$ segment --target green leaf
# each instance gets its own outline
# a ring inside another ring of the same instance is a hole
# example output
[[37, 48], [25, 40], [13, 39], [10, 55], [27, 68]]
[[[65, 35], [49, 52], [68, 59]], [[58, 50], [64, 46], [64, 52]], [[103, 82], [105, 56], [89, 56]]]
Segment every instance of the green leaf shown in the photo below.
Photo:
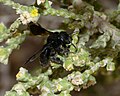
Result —
[[102, 47], [100, 48], [105, 48], [107, 46], [107, 42], [110, 40], [110, 34], [107, 32], [106, 31], [103, 35], [99, 36], [97, 40], [89, 47], [92, 48], [97, 48], [95, 49]]
[[1, 24], [0, 22], [0, 42], [1, 42], [6, 39], [10, 36], [9, 31], [2, 22]]
[[11, 51], [6, 48], [2, 47], [0, 47], [0, 62], [6, 64], [8, 64], [8, 58], [11, 52]]

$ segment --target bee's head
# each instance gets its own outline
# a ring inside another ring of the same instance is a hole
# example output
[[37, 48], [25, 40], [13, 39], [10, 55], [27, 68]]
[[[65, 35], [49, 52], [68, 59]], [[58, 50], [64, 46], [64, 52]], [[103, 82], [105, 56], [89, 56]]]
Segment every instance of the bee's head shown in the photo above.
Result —
[[72, 41], [72, 37], [70, 36], [65, 32], [61, 32], [60, 34], [62, 42], [66, 44], [70, 44]]

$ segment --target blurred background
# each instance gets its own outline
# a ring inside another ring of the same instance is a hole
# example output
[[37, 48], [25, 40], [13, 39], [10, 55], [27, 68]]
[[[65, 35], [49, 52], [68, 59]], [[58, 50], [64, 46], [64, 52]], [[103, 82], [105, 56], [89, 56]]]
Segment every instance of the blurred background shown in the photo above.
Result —
[[[0, 64], [0, 96], [3, 96], [5, 93], [5, 91], [10, 90], [15, 83], [17, 83], [15, 79], [17, 77], [15, 77], [21, 66], [23, 66], [27, 68], [30, 71], [35, 70], [33, 69], [40, 66], [37, 60], [31, 64], [29, 64], [26, 66], [23, 65], [26, 60], [31, 56], [35, 53], [34, 52], [38, 50], [39, 49], [41, 49], [44, 43], [43, 43], [46, 38], [47, 37], [44, 37], [28, 36], [25, 41], [21, 44], [21, 46], [19, 50], [14, 50], [10, 56], [8, 65]], [[94, 86], [89, 87], [88, 89], [82, 90], [80, 91], [82, 92], [72, 92], [70, 93], [74, 95], [72, 96], [120, 96], [120, 76], [116, 78], [115, 79], [113, 75], [116, 73], [112, 72], [114, 73], [107, 73], [106, 75], [98, 73], [97, 80], [97, 84]], [[3, 22], [8, 28], [13, 21], [18, 18], [18, 15], [16, 15], [14, 10], [11, 7], [3, 5], [4, 4], [0, 3], [0, 22]], [[43, 16], [45, 17], [41, 17], [39, 21], [40, 21], [42, 26], [49, 29], [57, 29], [61, 23], [63, 18], [59, 17], [51, 16]], [[90, 0], [91, 1], [98, 1], [99, 3], [103, 8], [105, 12], [116, 9], [118, 4], [118, 0]], [[34, 0], [12, 0], [14, 1], [24, 5], [32, 5], [34, 2]], [[59, 4], [60, 3], [56, 2], [60, 0], [50, 0], [54, 2], [54, 7], [59, 8]], [[85, 0], [88, 1], [90, 1], [89, 0]]]

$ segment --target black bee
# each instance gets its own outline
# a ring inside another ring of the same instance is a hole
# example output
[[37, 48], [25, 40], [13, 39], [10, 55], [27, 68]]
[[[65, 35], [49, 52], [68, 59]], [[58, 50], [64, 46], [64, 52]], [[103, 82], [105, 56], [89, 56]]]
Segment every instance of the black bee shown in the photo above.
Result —
[[73, 45], [75, 47], [72, 43], [72, 37], [65, 32], [59, 32], [61, 33], [57, 32], [53, 33], [48, 31], [42, 27], [41, 26], [41, 25], [33, 23], [32, 21], [29, 25], [28, 24], [30, 30], [33, 35], [40, 35], [49, 34], [49, 35], [47, 39], [47, 43], [43, 46], [42, 50], [38, 50], [35, 54], [28, 59], [25, 64], [28, 64], [26, 63], [31, 62], [38, 58], [39, 58], [39, 61], [42, 66], [47, 66], [49, 63], [49, 61], [60, 64], [63, 64], [63, 61], [58, 57], [56, 56], [59, 55], [64, 56], [68, 56], [70, 45]]

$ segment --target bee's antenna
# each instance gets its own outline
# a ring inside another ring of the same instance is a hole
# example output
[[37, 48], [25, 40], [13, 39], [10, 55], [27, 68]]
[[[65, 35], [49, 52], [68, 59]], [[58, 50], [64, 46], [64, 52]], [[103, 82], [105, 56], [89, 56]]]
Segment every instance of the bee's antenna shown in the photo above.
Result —
[[77, 48], [71, 41], [71, 45], [75, 48], [75, 52], [77, 52]]

